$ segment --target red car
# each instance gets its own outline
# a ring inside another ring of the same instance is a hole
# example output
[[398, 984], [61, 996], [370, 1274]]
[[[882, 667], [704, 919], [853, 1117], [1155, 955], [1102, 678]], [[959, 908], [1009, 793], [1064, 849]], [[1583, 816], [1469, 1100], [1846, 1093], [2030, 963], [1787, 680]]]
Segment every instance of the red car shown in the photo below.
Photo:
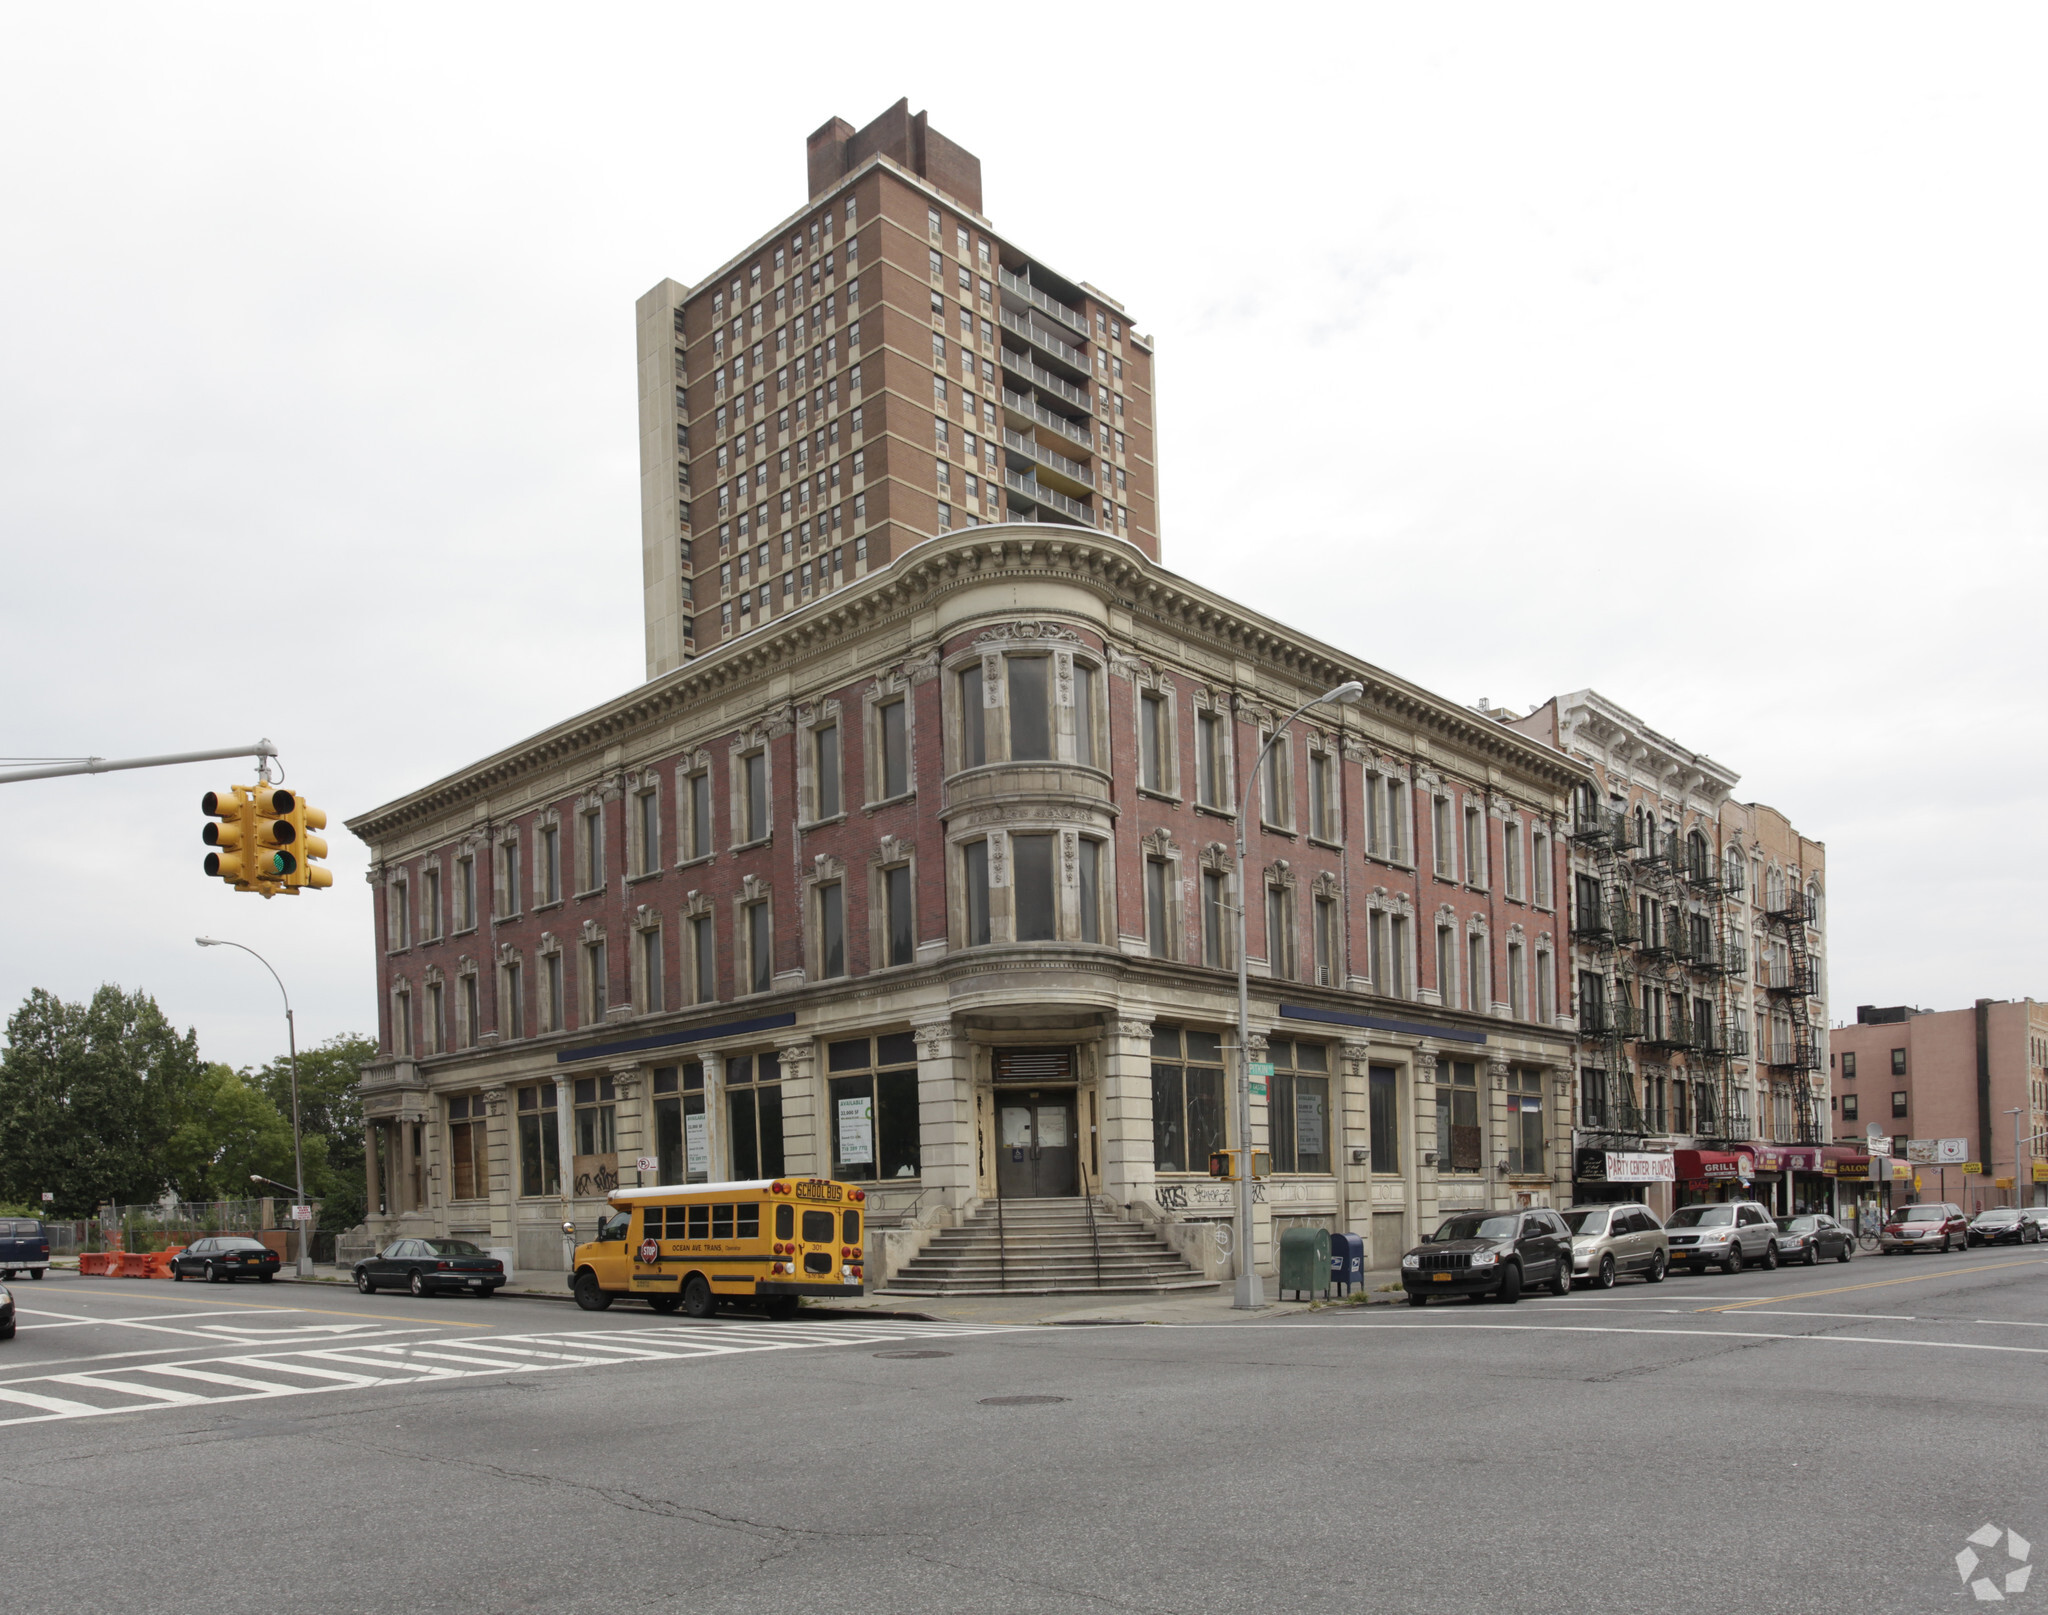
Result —
[[1925, 1203], [1898, 1208], [1887, 1219], [1880, 1234], [1880, 1250], [1886, 1255], [1917, 1250], [1936, 1250], [1967, 1249], [1969, 1224], [1960, 1207], [1952, 1203]]

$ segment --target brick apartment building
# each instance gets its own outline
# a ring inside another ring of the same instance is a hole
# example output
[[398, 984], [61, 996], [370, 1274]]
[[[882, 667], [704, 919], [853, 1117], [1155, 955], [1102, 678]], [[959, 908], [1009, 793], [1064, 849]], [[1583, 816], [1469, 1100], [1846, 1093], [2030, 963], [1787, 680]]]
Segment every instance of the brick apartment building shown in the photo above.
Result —
[[1000, 236], [982, 212], [981, 163], [900, 102], [858, 132], [836, 117], [809, 137], [807, 203], [691, 286], [665, 279], [640, 298], [637, 310], [647, 676], [653, 678], [745, 631], [798, 610], [934, 535], [989, 522], [1071, 524], [1115, 535], [1159, 557], [1151, 346], [1119, 302]]
[[364, 1073], [372, 1210], [364, 1237], [448, 1231], [504, 1251], [523, 1269], [561, 1268], [563, 1217], [589, 1231], [609, 1185], [636, 1182], [642, 1157], [662, 1182], [817, 1172], [874, 1183], [870, 1275], [993, 1196], [1099, 1194], [1104, 1209], [1155, 1230], [1204, 1275], [1227, 1273], [1231, 1191], [1202, 1174], [1208, 1150], [1234, 1143], [1234, 831], [1244, 772], [1282, 714], [1350, 677], [1367, 685], [1362, 705], [1317, 709], [1286, 731], [1250, 831], [1246, 904], [1255, 1044], [1277, 1071], [1255, 1104], [1252, 1142], [1275, 1156], [1258, 1215], [1258, 1262], [1270, 1268], [1272, 1229], [1305, 1222], [1368, 1232], [1383, 1264], [1445, 1208], [1561, 1198], [1569, 1185], [1575, 1044], [1560, 1011], [1566, 983], [1567, 802], [1586, 772], [1560, 753], [1165, 571], [1133, 541], [1076, 527], [1014, 524], [936, 536], [616, 699], [349, 822], [373, 850], [383, 1057]]
[[1906, 1007], [1859, 1006], [1856, 1023], [1835, 1028], [1831, 1036], [1839, 1129], [1846, 1137], [1864, 1137], [1873, 1125], [1890, 1138], [1895, 1157], [1933, 1156], [1930, 1146], [1944, 1139], [1963, 1140], [1968, 1160], [1984, 1167], [1980, 1174], [1964, 1174], [1959, 1163], [1912, 1160], [1919, 1186], [1894, 1185], [1894, 1199], [1953, 1200], [1971, 1212], [1997, 1205], [2048, 1204], [2048, 1040], [2048, 1007], [2028, 1000], [1978, 1000], [1971, 1008], [1937, 1012]]
[[[1665, 736], [1596, 691], [1583, 690], [1552, 699], [1521, 718], [1494, 716], [1582, 761], [1593, 777], [1575, 793], [1570, 833], [1572, 1006], [1579, 1043], [1575, 1198], [1645, 1198], [1662, 1212], [1685, 1200], [1734, 1193], [1754, 1195], [1782, 1212], [1833, 1200], [1826, 1060], [1824, 847], [1797, 833], [1778, 810], [1735, 800], [1737, 773]], [[1605, 1181], [1609, 1152], [1654, 1158], [1670, 1168], [1663, 1181]]]

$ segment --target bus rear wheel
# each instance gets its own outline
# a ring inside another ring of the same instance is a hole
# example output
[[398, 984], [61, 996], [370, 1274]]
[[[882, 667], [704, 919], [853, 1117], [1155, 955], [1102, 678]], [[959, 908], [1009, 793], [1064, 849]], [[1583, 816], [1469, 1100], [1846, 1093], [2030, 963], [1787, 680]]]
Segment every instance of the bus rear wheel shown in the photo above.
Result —
[[709, 1319], [715, 1311], [715, 1302], [709, 1283], [700, 1275], [693, 1275], [685, 1282], [681, 1297], [683, 1311], [693, 1319]]

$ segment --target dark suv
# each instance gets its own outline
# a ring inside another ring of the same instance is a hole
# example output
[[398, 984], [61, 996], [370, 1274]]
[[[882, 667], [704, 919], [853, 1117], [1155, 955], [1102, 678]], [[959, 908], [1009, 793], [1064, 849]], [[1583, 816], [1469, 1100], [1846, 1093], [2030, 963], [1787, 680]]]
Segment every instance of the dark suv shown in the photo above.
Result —
[[1555, 1210], [1534, 1209], [1522, 1211], [1466, 1212], [1448, 1215], [1432, 1235], [1402, 1257], [1402, 1282], [1409, 1305], [1424, 1306], [1432, 1296], [1478, 1296], [1492, 1294], [1509, 1304], [1518, 1300], [1524, 1287], [1546, 1281], [1557, 1296], [1569, 1294], [1573, 1281], [1572, 1240], [1569, 1228]]
[[49, 1265], [50, 1245], [47, 1230], [39, 1221], [31, 1219], [0, 1217], [0, 1280], [12, 1279], [19, 1272], [27, 1272], [32, 1279], [41, 1280]]

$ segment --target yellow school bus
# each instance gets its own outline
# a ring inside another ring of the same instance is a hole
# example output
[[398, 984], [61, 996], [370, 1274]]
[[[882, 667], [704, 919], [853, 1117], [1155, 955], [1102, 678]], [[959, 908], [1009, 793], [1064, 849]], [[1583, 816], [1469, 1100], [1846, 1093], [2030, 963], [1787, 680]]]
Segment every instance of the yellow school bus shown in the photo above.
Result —
[[707, 1318], [727, 1302], [748, 1303], [779, 1319], [795, 1315], [801, 1297], [849, 1297], [863, 1294], [862, 1219], [866, 1190], [819, 1177], [620, 1189], [607, 1197], [612, 1208], [593, 1240], [577, 1245], [569, 1285], [580, 1308], [601, 1311], [622, 1295], [643, 1298], [655, 1311]]

